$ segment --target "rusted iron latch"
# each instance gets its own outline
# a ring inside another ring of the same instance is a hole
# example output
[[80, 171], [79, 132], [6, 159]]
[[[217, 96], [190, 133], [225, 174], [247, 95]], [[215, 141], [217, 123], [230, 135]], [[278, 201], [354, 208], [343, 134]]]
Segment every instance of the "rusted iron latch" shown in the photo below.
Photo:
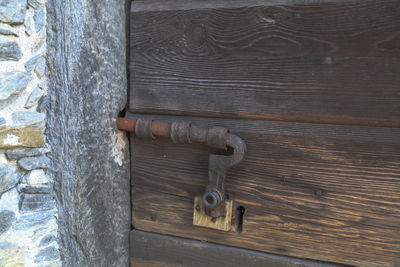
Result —
[[[222, 127], [202, 128], [192, 126], [190, 122], [180, 121], [175, 121], [171, 123], [165, 123], [159, 122], [149, 119], [140, 119], [118, 118], [117, 123], [118, 129], [133, 132], [137, 137], [150, 138], [156, 138], [157, 136], [168, 137], [175, 143], [190, 143], [195, 142], [206, 143], [209, 147], [227, 151], [230, 147], [233, 152], [229, 155], [224, 155], [210, 154], [208, 166], [208, 184], [201, 198], [201, 203], [195, 200], [195, 208], [199, 214], [204, 212], [209, 217], [211, 221], [215, 223], [218, 218], [222, 222], [229, 212], [229, 218], [232, 211], [226, 211], [227, 207], [232, 208], [232, 203], [226, 203], [226, 197], [224, 185], [227, 170], [241, 161], [246, 153], [246, 146], [243, 140], [234, 134], [229, 133], [228, 129]], [[224, 227], [211, 227], [219, 229], [227, 230], [225, 225]]]

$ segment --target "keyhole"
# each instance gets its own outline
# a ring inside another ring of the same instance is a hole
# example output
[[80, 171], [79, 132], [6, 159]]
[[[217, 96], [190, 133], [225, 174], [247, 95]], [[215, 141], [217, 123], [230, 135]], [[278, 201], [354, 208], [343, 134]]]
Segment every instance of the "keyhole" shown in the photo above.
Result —
[[242, 206], [238, 206], [236, 210], [237, 210], [237, 232], [240, 233], [243, 231], [243, 217], [245, 212], [245, 208]]

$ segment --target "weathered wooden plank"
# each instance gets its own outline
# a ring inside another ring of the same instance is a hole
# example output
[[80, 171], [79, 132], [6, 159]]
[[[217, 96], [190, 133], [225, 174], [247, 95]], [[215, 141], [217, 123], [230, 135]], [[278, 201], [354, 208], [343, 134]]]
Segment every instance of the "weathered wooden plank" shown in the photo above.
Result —
[[377, 231], [372, 227], [361, 229], [343, 221], [326, 218], [298, 219], [291, 217], [286, 217], [269, 210], [261, 204], [257, 205], [253, 203], [240, 203], [246, 206], [246, 214], [242, 233], [225, 232], [191, 225], [192, 200], [154, 191], [143, 191], [139, 189], [133, 189], [133, 218], [136, 229], [162, 234], [177, 236], [232, 246], [296, 257], [360, 266], [399, 266], [399, 256], [398, 244], [399, 236], [396, 232], [388, 241], [389, 231]]
[[162, 0], [164, 1], [156, 0], [135, 0], [132, 6], [132, 11], [136, 12], [149, 11], [166, 11], [199, 9], [226, 8], [235, 8], [250, 7], [267, 6], [284, 5], [317, 4], [339, 2], [343, 2], [358, 1], [356, 0], [249, 0], [245, 1], [241, 0]]
[[[178, 145], [162, 139], [152, 141], [132, 139], [133, 224], [138, 229], [210, 241], [228, 245], [303, 258], [365, 266], [398, 266], [400, 262], [400, 129], [394, 128], [258, 121], [184, 118], [199, 126], [219, 125], [230, 128], [232, 132], [243, 138], [247, 145], [248, 153], [244, 161], [229, 171], [225, 189], [236, 202], [234, 210], [240, 206], [245, 208], [242, 233], [228, 233], [192, 226], [193, 199], [195, 195], [201, 194], [206, 183], [208, 152], [204, 146], [197, 144]], [[160, 116], [156, 119], [170, 121], [177, 118]]]
[[201, 267], [206, 266], [213, 267], [228, 266], [240, 266], [265, 267], [269, 266], [274, 267], [290, 267], [294, 266], [299, 267], [331, 267], [339, 265], [328, 264], [268, 254], [230, 247], [218, 245], [206, 242], [202, 242], [175, 237], [134, 230], [131, 233], [131, 266], [197, 266]]
[[364, 1], [313, 1], [308, 4], [296, 5], [305, 1], [257, 1], [245, 7], [237, 7], [238, 1], [217, 1], [213, 9], [211, 1], [188, 1], [180, 6], [178, 1], [156, 1], [133, 3], [131, 17], [130, 110], [135, 112], [240, 118], [384, 126], [400, 126], [400, 42], [400, 6], [398, 0]]

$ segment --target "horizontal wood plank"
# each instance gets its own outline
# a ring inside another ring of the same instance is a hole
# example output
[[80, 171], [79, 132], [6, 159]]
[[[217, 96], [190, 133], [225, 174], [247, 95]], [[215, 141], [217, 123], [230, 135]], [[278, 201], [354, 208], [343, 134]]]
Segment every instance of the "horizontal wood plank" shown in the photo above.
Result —
[[245, 1], [241, 0], [162, 0], [164, 1], [156, 0], [135, 0], [132, 6], [132, 12], [153, 11], [172, 11], [181, 10], [204, 9], [227, 8], [234, 8], [253, 7], [264, 6], [287, 5], [295, 5], [315, 4], [341, 2], [349, 2], [349, 0], [249, 0]]
[[[199, 126], [222, 126], [230, 128], [232, 132], [243, 138], [247, 145], [248, 153], [244, 161], [229, 171], [226, 183], [226, 191], [235, 202], [234, 210], [240, 207], [245, 207], [242, 233], [228, 233], [192, 226], [194, 196], [202, 193], [207, 181], [207, 171], [208, 149], [201, 144], [186, 144], [178, 145], [161, 138], [152, 142], [132, 137], [133, 223], [137, 229], [209, 241], [233, 246], [296, 257], [363, 266], [400, 266], [400, 129], [394, 128], [258, 121], [214, 119], [184, 118]], [[157, 120], [171, 121], [178, 118], [157, 116]]]
[[251, 1], [243, 8], [244, 1], [190, 1], [180, 5], [178, 1], [153, 1], [133, 2], [131, 16], [130, 57], [130, 110], [135, 112], [233, 118], [244, 118], [303, 122], [385, 126], [400, 127], [400, 6], [398, 0], [363, 0], [359, 1]]
[[335, 265], [309, 261], [263, 253], [230, 247], [218, 245], [206, 242], [201, 242], [192, 240], [145, 232], [134, 229], [131, 233], [131, 266], [181, 266], [194, 267], [199, 266], [218, 267], [222, 266], [231, 267], [237, 266], [268, 267], [329, 267], [338, 266]]

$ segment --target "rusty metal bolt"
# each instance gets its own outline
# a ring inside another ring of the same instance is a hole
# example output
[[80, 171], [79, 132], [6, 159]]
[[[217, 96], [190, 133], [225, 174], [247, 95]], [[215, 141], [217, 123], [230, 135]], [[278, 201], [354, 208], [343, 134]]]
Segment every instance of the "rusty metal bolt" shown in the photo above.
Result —
[[144, 138], [150, 138], [155, 139], [155, 136], [152, 134], [151, 125], [153, 122], [153, 120], [143, 119], [139, 119], [136, 121], [135, 128], [135, 134], [137, 137]]
[[212, 188], [207, 188], [203, 196], [203, 201], [204, 205], [208, 208], [214, 208], [218, 206], [222, 201], [222, 197], [221, 194], [218, 189]]
[[170, 131], [170, 137], [174, 143], [191, 143], [190, 136], [190, 132], [191, 124], [190, 122], [180, 121], [175, 121], [171, 124]]
[[213, 127], [209, 129], [208, 128], [207, 139], [207, 143], [209, 147], [211, 147], [221, 149], [227, 149], [226, 144], [227, 135], [229, 131], [228, 130], [228, 129], [221, 127]]

